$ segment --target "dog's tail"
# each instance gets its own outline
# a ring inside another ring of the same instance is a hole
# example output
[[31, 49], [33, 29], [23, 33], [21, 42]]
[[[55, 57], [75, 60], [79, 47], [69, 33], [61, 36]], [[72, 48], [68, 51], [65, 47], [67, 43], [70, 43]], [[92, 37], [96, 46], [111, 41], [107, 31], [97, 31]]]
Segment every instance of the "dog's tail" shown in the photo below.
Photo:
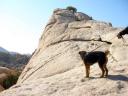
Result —
[[105, 53], [107, 55], [111, 52], [108, 50], [106, 50]]

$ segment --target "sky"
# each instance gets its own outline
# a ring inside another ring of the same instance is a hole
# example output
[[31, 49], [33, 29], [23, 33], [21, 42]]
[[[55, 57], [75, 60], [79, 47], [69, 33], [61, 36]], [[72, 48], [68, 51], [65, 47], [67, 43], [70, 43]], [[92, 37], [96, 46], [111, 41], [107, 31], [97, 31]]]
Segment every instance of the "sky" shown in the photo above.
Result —
[[10, 51], [18, 52], [24, 54], [32, 53], [37, 47], [39, 42], [39, 38], [40, 38], [42, 33], [43, 33], [44, 28], [52, 14], [53, 10], [57, 8], [65, 8], [68, 6], [72, 6], [76, 7], [78, 12], [82, 12], [89, 15], [93, 17], [93, 19], [107, 22], [111, 22], [114, 27], [124, 27], [128, 26], [128, 0], [0, 0], [0, 46]]

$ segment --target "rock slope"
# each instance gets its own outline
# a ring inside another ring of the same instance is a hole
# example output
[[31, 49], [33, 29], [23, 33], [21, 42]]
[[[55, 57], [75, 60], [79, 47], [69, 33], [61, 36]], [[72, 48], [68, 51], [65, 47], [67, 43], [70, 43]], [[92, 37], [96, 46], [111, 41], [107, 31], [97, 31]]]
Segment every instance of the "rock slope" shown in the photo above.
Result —
[[[51, 18], [46, 26], [40, 39], [38, 47], [34, 53], [31, 59], [23, 71], [16, 85], [7, 90], [2, 92], [0, 96], [126, 96], [128, 93], [128, 39], [128, 35], [124, 36], [125, 42], [124, 42], [116, 37], [117, 33], [123, 29], [121, 28], [114, 28], [111, 23], [107, 22], [97, 21], [93, 19], [89, 16], [83, 13], [79, 12], [74, 13], [71, 11], [64, 9], [55, 9]], [[85, 72], [84, 66], [78, 52], [82, 50], [90, 51], [95, 50], [100, 50], [104, 51], [108, 49], [110, 52], [108, 65], [109, 73], [109, 78], [99, 78], [101, 71], [96, 63], [91, 67], [90, 78], [84, 78]]]

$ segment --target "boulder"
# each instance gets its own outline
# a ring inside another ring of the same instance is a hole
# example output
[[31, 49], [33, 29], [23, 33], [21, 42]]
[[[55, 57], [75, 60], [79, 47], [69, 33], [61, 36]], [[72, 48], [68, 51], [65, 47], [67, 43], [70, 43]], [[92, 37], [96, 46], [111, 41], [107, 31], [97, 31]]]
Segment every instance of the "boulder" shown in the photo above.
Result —
[[[64, 9], [56, 9], [53, 14], [50, 20], [46, 26], [42, 35], [40, 39], [38, 47], [34, 53], [31, 59], [25, 68], [20, 76], [16, 85], [5, 91], [1, 92], [0, 96], [127, 96], [128, 92], [128, 64], [127, 65], [128, 59], [127, 42], [124, 42], [116, 37], [116, 34], [124, 28], [114, 28], [111, 23], [100, 21], [93, 20], [87, 15], [83, 15], [84, 13], [75, 14], [71, 11]], [[91, 67], [90, 78], [85, 78], [85, 68], [83, 63], [78, 53], [80, 50], [89, 51], [99, 50], [102, 51], [109, 50], [110, 52], [109, 58], [107, 66], [109, 71], [109, 75], [108, 78], [99, 78], [101, 71], [97, 64], [96, 64]], [[76, 20], [76, 16], [78, 16], [80, 20]], [[125, 40], [128, 41], [127, 36], [125, 36]]]
[[77, 12], [75, 13], [76, 19], [77, 21], [88, 20], [92, 20], [92, 17], [89, 16], [81, 12]]

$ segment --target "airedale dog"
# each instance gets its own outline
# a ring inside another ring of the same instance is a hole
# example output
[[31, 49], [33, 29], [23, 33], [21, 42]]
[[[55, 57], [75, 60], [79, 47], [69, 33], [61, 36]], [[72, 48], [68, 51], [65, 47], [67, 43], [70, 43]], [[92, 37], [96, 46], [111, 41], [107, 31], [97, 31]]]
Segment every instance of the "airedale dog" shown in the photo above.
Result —
[[[108, 75], [108, 70], [106, 66], [106, 65], [108, 61], [108, 60], [107, 56], [109, 52], [107, 49], [105, 52], [101, 51], [95, 51], [91, 52], [81, 51], [79, 52], [80, 56], [83, 61], [85, 65], [86, 71], [86, 77], [89, 77], [90, 70], [90, 66], [97, 62], [98, 63], [100, 68], [102, 72], [102, 75], [99, 77], [103, 78], [102, 77], [107, 77]], [[104, 75], [105, 73], [105, 76]]]

